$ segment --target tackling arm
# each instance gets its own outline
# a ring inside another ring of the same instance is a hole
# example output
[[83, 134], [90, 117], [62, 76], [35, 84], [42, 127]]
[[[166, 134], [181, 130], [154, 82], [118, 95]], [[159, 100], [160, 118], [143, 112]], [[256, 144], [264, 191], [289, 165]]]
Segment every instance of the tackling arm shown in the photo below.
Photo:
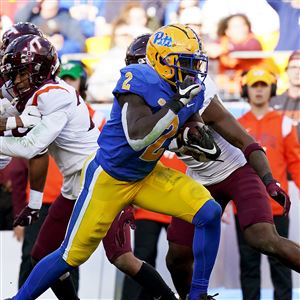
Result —
[[23, 127], [22, 121], [21, 120], [19, 116], [14, 117], [2, 118], [0, 120], [0, 130], [1, 132], [4, 131], [17, 128], [19, 127]]
[[60, 133], [63, 129], [68, 120], [66, 113], [59, 111], [43, 117], [42, 121], [29, 132], [26, 136], [20, 137], [0, 137], [0, 154], [3, 154], [14, 157], [22, 157], [27, 159], [31, 159], [40, 153], [50, 145]]
[[17, 128], [23, 127], [24, 128], [31, 128], [37, 125], [41, 120], [41, 115], [39, 111], [36, 106], [27, 106], [24, 110], [20, 116], [13, 116], [6, 118], [0, 118], [0, 132], [2, 131], [11, 130]]
[[262, 148], [242, 127], [236, 120], [224, 107], [219, 100], [217, 96], [215, 96], [207, 107], [202, 115], [204, 121], [208, 124], [224, 138], [230, 143], [242, 150], [248, 162], [253, 168], [266, 186], [267, 191], [271, 197], [281, 205], [284, 209], [284, 215], [287, 215], [289, 211], [291, 202], [288, 195], [280, 187], [276, 180], [273, 178], [269, 163], [265, 154]]

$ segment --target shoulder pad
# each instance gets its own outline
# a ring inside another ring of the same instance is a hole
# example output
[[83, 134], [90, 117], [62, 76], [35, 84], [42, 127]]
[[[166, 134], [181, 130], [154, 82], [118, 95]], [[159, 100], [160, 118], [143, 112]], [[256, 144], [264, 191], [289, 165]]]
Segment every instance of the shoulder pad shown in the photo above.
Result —
[[60, 84], [47, 84], [42, 87], [37, 91], [36, 91], [32, 97], [32, 104], [37, 106], [42, 115], [48, 115], [54, 112], [61, 110], [68, 110], [67, 108], [72, 104], [76, 105], [76, 94], [69, 89], [65, 86]]
[[146, 99], [148, 93], [152, 91], [153, 93], [153, 88], [159, 84], [164, 79], [161, 79], [154, 69], [149, 66], [145, 64], [132, 64], [120, 70], [121, 76], [117, 83], [117, 84], [113, 92], [115, 96], [119, 94], [126, 93], [131, 93], [136, 94]]

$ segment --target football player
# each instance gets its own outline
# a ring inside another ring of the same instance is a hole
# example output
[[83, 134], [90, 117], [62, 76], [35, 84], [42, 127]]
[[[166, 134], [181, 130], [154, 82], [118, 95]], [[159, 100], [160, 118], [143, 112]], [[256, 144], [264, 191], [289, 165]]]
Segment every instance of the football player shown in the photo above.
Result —
[[[247, 244], [263, 254], [275, 257], [286, 266], [300, 273], [300, 249], [299, 245], [279, 235], [275, 227], [269, 199], [270, 196], [284, 208], [284, 214], [288, 214], [291, 205], [289, 197], [274, 178], [268, 166], [263, 162], [267, 159], [265, 152], [261, 146], [253, 141], [246, 146], [245, 141], [252, 139], [224, 107], [216, 93], [204, 106], [201, 111], [203, 120], [211, 129], [215, 140], [222, 150], [218, 161], [203, 163], [196, 161], [190, 156], [180, 156], [188, 167], [187, 174], [205, 186], [224, 210], [229, 201], [233, 200], [236, 206], [239, 224]], [[177, 218], [173, 218], [168, 229], [167, 237], [169, 241], [169, 250], [167, 256], [167, 265], [178, 293], [183, 298], [189, 292], [193, 266], [193, 255], [192, 250], [194, 226]], [[293, 162], [296, 156], [294, 152]], [[292, 148], [291, 152], [297, 150]]]
[[189, 299], [214, 299], [207, 295], [208, 282], [217, 252], [220, 234], [220, 220], [221, 208], [212, 198], [208, 191], [189, 177], [179, 172], [164, 167], [157, 162], [181, 126], [194, 114], [201, 109], [204, 99], [204, 83], [207, 73], [207, 57], [202, 51], [202, 45], [196, 34], [188, 26], [178, 25], [170, 25], [161, 28], [152, 35], [147, 46], [147, 64], [135, 64], [121, 69], [121, 76], [114, 91], [115, 98], [110, 119], [104, 127], [98, 140], [99, 147], [96, 154], [91, 156], [86, 162], [82, 174], [82, 190], [76, 202], [64, 241], [60, 248], [38, 263], [24, 285], [13, 299], [33, 299], [37, 297], [64, 273], [86, 261], [106, 234], [112, 221], [120, 210], [128, 204], [133, 203], [146, 209], [176, 216], [194, 224], [196, 228], [194, 242], [195, 265], [192, 285]]
[[[0, 152], [10, 156], [22, 157], [30, 159], [48, 148], [50, 153], [52, 154], [64, 177], [64, 183], [62, 187], [62, 193], [55, 202], [58, 212], [63, 202], [65, 212], [72, 211], [73, 205], [72, 199], [75, 200], [79, 190], [79, 179], [83, 162], [97, 147], [96, 140], [99, 133], [90, 120], [88, 109], [81, 98], [77, 96], [75, 90], [61, 80], [56, 77], [58, 70], [59, 64], [56, 52], [53, 46], [43, 37], [35, 35], [22, 35], [10, 43], [6, 49], [2, 60], [1, 71], [9, 81], [6, 83], [8, 88], [13, 90], [17, 99], [16, 107], [20, 112], [29, 106], [36, 106], [43, 117], [39, 124], [22, 137], [2, 137]], [[37, 219], [42, 197], [30, 197], [30, 202], [17, 218], [15, 225], [27, 225]], [[37, 245], [35, 254], [43, 256], [43, 252], [48, 250], [38, 246], [44, 245], [57, 247], [55, 238], [62, 240], [66, 229], [58, 222], [54, 222], [53, 233], [44, 238], [49, 242]], [[60, 218], [63, 225], [64, 215]], [[65, 222], [67, 227], [68, 218]], [[57, 213], [54, 206], [53, 210]], [[53, 239], [49, 239], [52, 235]]]
[[[188, 170], [187, 174], [205, 185], [221, 206], [223, 210], [231, 198], [235, 201], [241, 228], [242, 228], [249, 244], [254, 248], [261, 252], [278, 258], [289, 267], [299, 271], [299, 264], [296, 263], [296, 257], [299, 256], [299, 246], [294, 243], [279, 236], [273, 224], [273, 218], [270, 211], [267, 192], [275, 195], [273, 196], [285, 209], [286, 213], [288, 213], [290, 203], [289, 197], [278, 186], [274, 186], [275, 180], [271, 182], [259, 180], [258, 176], [254, 173], [254, 169], [249, 166], [251, 162], [254, 168], [260, 156], [252, 157], [248, 164], [245, 155], [239, 149], [231, 145], [228, 133], [224, 134], [225, 140], [218, 132], [218, 126], [212, 124], [214, 120], [213, 116], [205, 111], [210, 109], [217, 104], [215, 109], [221, 119], [228, 118], [228, 125], [237, 126], [234, 132], [237, 139], [245, 135], [235, 120], [221, 104], [221, 102], [216, 93], [215, 97], [205, 97], [205, 106], [202, 116], [213, 127], [210, 127], [214, 139], [221, 148], [221, 155], [218, 160], [204, 163], [197, 161], [191, 157], [177, 152], [182, 161], [188, 166]], [[190, 289], [193, 262], [192, 243], [193, 243], [194, 225], [176, 218], [173, 218], [168, 231], [169, 249], [167, 257], [167, 264], [170, 271], [176, 288], [183, 300]], [[144, 57], [141, 48], [138, 52], [140, 61], [143, 61]], [[261, 239], [256, 239], [258, 231]], [[243, 188], [236, 189], [237, 184]], [[250, 187], [257, 186], [254, 190]], [[263, 183], [267, 186], [267, 191], [264, 186]], [[259, 152], [263, 150], [258, 147]]]

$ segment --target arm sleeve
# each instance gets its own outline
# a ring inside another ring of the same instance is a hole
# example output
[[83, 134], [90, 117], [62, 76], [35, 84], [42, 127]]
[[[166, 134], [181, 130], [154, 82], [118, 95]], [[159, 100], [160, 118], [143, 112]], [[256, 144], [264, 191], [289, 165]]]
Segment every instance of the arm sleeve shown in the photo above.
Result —
[[60, 133], [63, 129], [68, 120], [67, 114], [62, 111], [60, 111], [48, 115], [43, 117], [42, 121], [29, 132], [26, 136], [22, 137], [0, 137], [0, 154], [3, 154], [14, 157], [21, 157], [29, 159], [37, 155], [51, 144]]
[[297, 132], [296, 127], [291, 125], [291, 128], [289, 132], [284, 137], [284, 147], [285, 155], [287, 162], [288, 166], [288, 170], [291, 175], [293, 180], [299, 189], [300, 187], [300, 144], [297, 136]]

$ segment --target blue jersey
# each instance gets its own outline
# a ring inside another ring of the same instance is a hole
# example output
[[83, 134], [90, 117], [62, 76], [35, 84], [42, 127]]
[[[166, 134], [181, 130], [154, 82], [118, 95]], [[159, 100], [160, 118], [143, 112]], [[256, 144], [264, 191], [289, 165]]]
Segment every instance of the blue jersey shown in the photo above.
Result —
[[113, 92], [115, 96], [111, 113], [110, 119], [104, 127], [98, 139], [98, 143], [100, 147], [97, 152], [96, 159], [107, 173], [118, 180], [127, 181], [135, 181], [140, 180], [147, 176], [153, 169], [172, 139], [177, 133], [178, 129], [183, 125], [190, 116], [199, 111], [203, 104], [204, 98], [204, 91], [202, 91], [187, 105], [181, 109], [177, 116], [166, 130], [161, 135], [156, 141], [139, 151], [133, 150], [127, 141], [122, 125], [121, 108], [116, 98], [120, 94], [132, 93], [141, 96], [154, 113], [169, 101], [175, 93], [169, 84], [159, 76], [155, 70], [146, 64], [134, 64], [121, 69], [121, 76]]

